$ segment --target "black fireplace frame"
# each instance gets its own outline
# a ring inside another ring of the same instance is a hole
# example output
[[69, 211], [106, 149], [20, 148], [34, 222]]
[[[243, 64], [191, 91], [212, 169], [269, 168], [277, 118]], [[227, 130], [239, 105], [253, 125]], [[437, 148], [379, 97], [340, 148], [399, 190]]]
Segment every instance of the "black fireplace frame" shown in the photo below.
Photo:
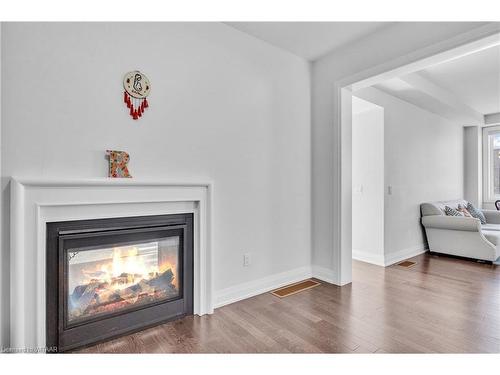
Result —
[[[91, 345], [127, 334], [135, 332], [185, 316], [193, 314], [193, 213], [128, 217], [57, 222], [47, 223], [46, 270], [46, 347], [56, 347], [58, 352], [64, 352]], [[66, 313], [65, 283], [66, 277], [66, 252], [70, 243], [91, 244], [98, 238], [106, 245], [111, 245], [116, 241], [146, 240], [150, 237], [156, 238], [161, 234], [179, 236], [179, 283], [180, 295], [171, 299], [157, 301], [147, 304], [68, 324]]]

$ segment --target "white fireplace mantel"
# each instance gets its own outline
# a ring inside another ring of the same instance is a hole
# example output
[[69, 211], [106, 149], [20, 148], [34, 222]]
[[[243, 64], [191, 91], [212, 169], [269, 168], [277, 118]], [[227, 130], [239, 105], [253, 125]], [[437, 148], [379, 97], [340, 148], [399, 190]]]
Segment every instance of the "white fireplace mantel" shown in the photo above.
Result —
[[45, 347], [45, 340], [46, 226], [46, 222], [132, 216], [139, 216], [178, 213], [194, 213], [194, 313], [198, 315], [213, 313], [212, 253], [213, 249], [213, 183], [204, 181], [172, 180], [113, 179], [106, 178], [92, 179], [48, 179], [12, 178], [11, 183], [11, 347]]

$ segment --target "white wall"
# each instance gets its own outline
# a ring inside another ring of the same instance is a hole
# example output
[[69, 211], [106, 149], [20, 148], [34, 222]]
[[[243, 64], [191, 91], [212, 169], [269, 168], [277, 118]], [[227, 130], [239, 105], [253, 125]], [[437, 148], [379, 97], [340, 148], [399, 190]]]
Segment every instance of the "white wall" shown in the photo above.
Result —
[[[215, 221], [214, 280], [216, 291], [242, 283], [310, 265], [311, 256], [310, 155], [310, 79], [309, 64], [303, 60], [220, 23], [74, 23], [10, 23], [4, 25], [2, 50], [3, 88], [2, 105], [2, 189], [8, 198], [7, 177], [14, 176], [86, 178], [106, 176], [107, 168], [104, 152], [110, 148], [125, 150], [131, 154], [130, 170], [134, 177], [186, 177], [214, 180]], [[131, 119], [122, 101], [122, 76], [134, 68], [142, 71], [151, 79], [150, 107], [138, 122]], [[252, 266], [243, 268], [243, 255], [246, 251], [252, 253]], [[4, 222], [2, 250], [8, 249], [8, 226]], [[9, 211], [4, 208], [3, 219], [8, 220]], [[9, 260], [3, 253], [2, 260]]]
[[383, 264], [384, 254], [384, 112], [383, 108], [372, 104], [359, 98], [353, 97], [352, 108], [352, 182], [353, 186], [352, 199], [352, 247], [353, 259], [361, 260]]
[[481, 145], [482, 139], [482, 128], [477, 126], [463, 127], [464, 135], [464, 199], [470, 202], [477, 207], [482, 207], [482, 149]]
[[[0, 183], [1, 186], [0, 191], [0, 348], [8, 339], [8, 322], [9, 312], [8, 313], [9, 304], [4, 302], [9, 300], [10, 296], [8, 288], [9, 274], [9, 251], [8, 247], [4, 246], [3, 237], [3, 203], [4, 199], [3, 192], [3, 182]], [[2, 124], [3, 120], [2, 103], [2, 95], [3, 91], [2, 80], [3, 71], [2, 68], [2, 48], [3, 34], [2, 32], [4, 23], [0, 22], [0, 176], [2, 175]], [[0, 177], [0, 182], [1, 181], [4, 180]]]
[[[422, 252], [427, 246], [423, 228], [420, 223], [420, 204], [429, 201], [449, 200], [462, 198], [464, 193], [464, 150], [463, 127], [439, 116], [373, 88], [368, 88], [355, 92], [356, 96], [380, 106], [384, 108], [385, 179], [386, 192], [385, 197], [385, 263], [389, 264]], [[388, 186], [392, 186], [392, 195], [388, 194]]]
[[[335, 51], [313, 63], [312, 70], [312, 218], [313, 264], [330, 270], [333, 276], [341, 282], [339, 272], [340, 247], [338, 242], [340, 225], [339, 207], [336, 198], [340, 196], [339, 188], [340, 164], [338, 149], [340, 129], [340, 122], [338, 118], [340, 98], [337, 96], [334, 84], [342, 79], [367, 70], [376, 72], [379, 65], [389, 62], [396, 68], [399, 60], [410, 61], [417, 51], [427, 51], [431, 55], [433, 50], [439, 50], [439, 43], [452, 39], [458, 41], [457, 36], [485, 25], [484, 23], [399, 23], [394, 26], [385, 28], [357, 42]], [[416, 55], [421, 56], [424, 52], [420, 52]]]

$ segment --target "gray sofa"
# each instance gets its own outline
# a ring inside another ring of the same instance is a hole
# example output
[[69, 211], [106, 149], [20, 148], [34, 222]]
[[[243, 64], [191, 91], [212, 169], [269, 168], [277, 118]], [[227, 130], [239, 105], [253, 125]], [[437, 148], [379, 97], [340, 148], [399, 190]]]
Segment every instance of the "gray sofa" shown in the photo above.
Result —
[[445, 205], [457, 209], [458, 205], [467, 205], [466, 200], [452, 200], [454, 201], [431, 202], [421, 204], [422, 222], [426, 232], [430, 251], [435, 252], [470, 258], [494, 262], [500, 257], [500, 211], [492, 210], [481, 210], [486, 218], [486, 224], [481, 224], [480, 220], [475, 218], [448, 216], [444, 213]]

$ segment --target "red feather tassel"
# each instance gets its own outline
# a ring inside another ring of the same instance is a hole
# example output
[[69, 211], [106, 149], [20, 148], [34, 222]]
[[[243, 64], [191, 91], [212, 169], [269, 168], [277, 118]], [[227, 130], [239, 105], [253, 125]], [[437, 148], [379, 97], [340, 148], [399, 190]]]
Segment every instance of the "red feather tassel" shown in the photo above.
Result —
[[[135, 120], [136, 120], [140, 117], [142, 117], [142, 115], [145, 111], [145, 109], [149, 107], [149, 104], [146, 98], [142, 100], [133, 100], [129, 94], [125, 91], [124, 94], [124, 101], [129, 109], [130, 109], [129, 113], [131, 117]], [[137, 107], [133, 105], [137, 103]]]

